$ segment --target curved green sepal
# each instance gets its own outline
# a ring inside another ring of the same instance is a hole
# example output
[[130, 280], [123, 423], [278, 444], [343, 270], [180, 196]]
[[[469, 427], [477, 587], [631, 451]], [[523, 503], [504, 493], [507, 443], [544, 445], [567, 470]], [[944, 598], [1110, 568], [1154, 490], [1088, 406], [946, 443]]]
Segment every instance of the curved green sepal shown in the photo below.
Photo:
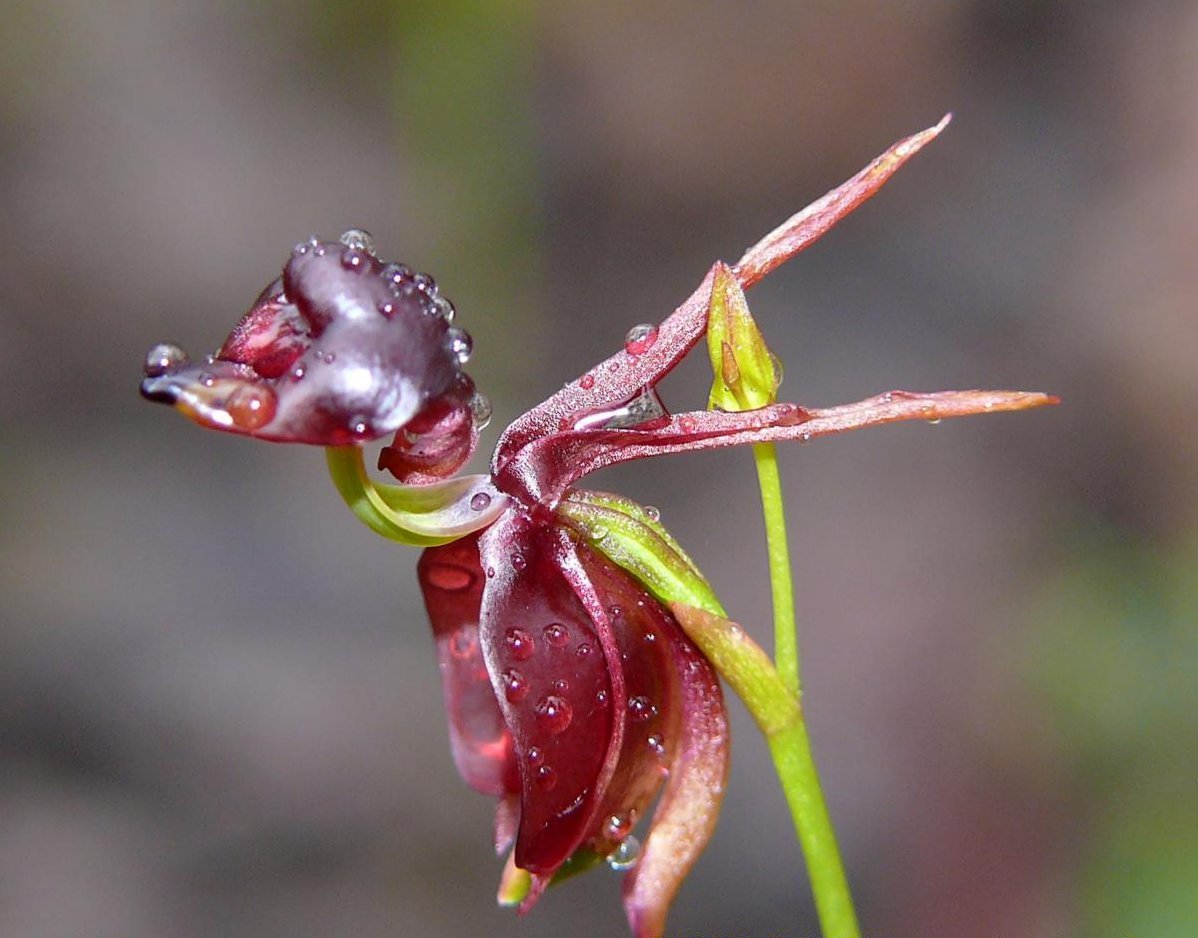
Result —
[[424, 486], [405, 486], [374, 483], [366, 472], [361, 448], [356, 446], [326, 448], [328, 468], [335, 486], [346, 503], [361, 521], [377, 533], [391, 540], [408, 545], [424, 547], [445, 544], [490, 525], [505, 508], [509, 498], [494, 487], [488, 475], [470, 475]]
[[632, 574], [662, 603], [682, 602], [722, 616], [724, 611], [712, 589], [695, 564], [655, 516], [635, 501], [611, 494], [576, 490], [569, 493], [556, 507], [557, 514], [588, 541], [592, 547]]
[[713, 374], [713, 383], [707, 408], [733, 412], [758, 409], [776, 402], [778, 388], [781, 382], [781, 367], [769, 349], [748, 308], [744, 293], [733, 271], [724, 263], [718, 262], [713, 269], [711, 300], [708, 314], [707, 343]]
[[670, 609], [682, 628], [739, 696], [765, 736], [770, 740], [801, 720], [800, 703], [783, 682], [766, 652], [736, 623], [724, 617], [681, 602], [669, 603]]

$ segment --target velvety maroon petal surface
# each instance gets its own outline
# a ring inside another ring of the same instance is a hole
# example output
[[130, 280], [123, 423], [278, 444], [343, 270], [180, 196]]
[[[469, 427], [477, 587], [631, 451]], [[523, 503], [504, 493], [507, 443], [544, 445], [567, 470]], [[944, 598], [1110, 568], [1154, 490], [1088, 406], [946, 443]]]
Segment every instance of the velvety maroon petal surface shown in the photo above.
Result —
[[441, 546], [424, 550], [416, 569], [435, 637], [454, 760], [460, 774], [470, 786], [483, 793], [501, 796], [519, 789], [512, 739], [504, 722], [485, 664], [479, 640], [479, 623], [484, 577], [479, 558], [478, 534]]
[[481, 536], [481, 557], [488, 583], [484, 592], [480, 640], [499, 702], [514, 741], [521, 778], [521, 814], [515, 849], [516, 865], [542, 877], [550, 876], [577, 848], [591, 826], [620, 749], [623, 724], [619, 718], [627, 702], [607, 615], [588, 586], [569, 539], [548, 517], [541, 521], [512, 509]]

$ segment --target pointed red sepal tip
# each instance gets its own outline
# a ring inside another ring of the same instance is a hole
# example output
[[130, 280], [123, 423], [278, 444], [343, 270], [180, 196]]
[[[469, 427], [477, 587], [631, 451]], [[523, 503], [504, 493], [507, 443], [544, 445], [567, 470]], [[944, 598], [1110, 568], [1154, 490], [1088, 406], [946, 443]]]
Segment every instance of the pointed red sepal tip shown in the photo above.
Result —
[[747, 289], [823, 235], [839, 221], [879, 191], [898, 169], [942, 132], [952, 118], [949, 112], [934, 126], [898, 141], [849, 180], [829, 192], [794, 215], [747, 250], [735, 266], [742, 287]]

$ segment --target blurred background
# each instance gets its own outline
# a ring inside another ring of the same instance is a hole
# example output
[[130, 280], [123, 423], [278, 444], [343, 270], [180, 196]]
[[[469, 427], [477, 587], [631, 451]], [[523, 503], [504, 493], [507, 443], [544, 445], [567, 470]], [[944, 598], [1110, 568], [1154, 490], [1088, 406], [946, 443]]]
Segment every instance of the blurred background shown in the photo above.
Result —
[[[1065, 404], [1049, 411], [882, 429], [784, 451], [809, 720], [867, 935], [1189, 936], [1198, 917], [1198, 437], [1192, 430], [1198, 399], [1198, 7], [1192, 2], [650, 2], [571, 5], [440, 2], [48, 2], [7, 9], [0, 39], [0, 216], [10, 259], [0, 270], [0, 934], [6, 936], [623, 935], [618, 875], [601, 870], [552, 891], [525, 921], [495, 907], [490, 803], [457, 780], [445, 740], [438, 678], [409, 550], [376, 539], [342, 507], [317, 451], [210, 434], [136, 396], [144, 350], [165, 339], [198, 354], [216, 347], [301, 237], [364, 226], [387, 255], [434, 274], [476, 340], [471, 372], [496, 405], [488, 448], [507, 421], [616, 348], [631, 324], [663, 318], [705, 274], [898, 139], [954, 111], [953, 126], [854, 217], [750, 294], [755, 315], [786, 366], [784, 398], [824, 406], [895, 388], [1009, 387], [1055, 391]], [[812, 937], [818, 932], [802, 865], [763, 744], [735, 703], [733, 773], [720, 828], [671, 913], [671, 935]], [[623, 467], [592, 481], [653, 504], [710, 576], [732, 614], [768, 642], [769, 605], [755, 483], [748, 453], [722, 452]], [[703, 406], [709, 377], [700, 359], [661, 387], [674, 410]]]

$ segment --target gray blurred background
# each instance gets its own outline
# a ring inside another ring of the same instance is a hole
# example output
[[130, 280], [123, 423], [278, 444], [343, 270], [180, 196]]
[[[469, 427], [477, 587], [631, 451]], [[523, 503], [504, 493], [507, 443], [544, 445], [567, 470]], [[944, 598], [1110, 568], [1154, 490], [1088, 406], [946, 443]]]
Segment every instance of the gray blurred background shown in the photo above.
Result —
[[[215, 348], [299, 238], [365, 226], [390, 256], [435, 274], [477, 342], [471, 373], [494, 400], [497, 428], [617, 347], [630, 324], [665, 316], [703, 275], [901, 137], [955, 111], [953, 126], [857, 215], [750, 295], [755, 314], [786, 367], [785, 398], [821, 406], [895, 388], [1010, 387], [1056, 391], [1066, 403], [1052, 411], [883, 429], [785, 451], [809, 718], [867, 935], [1174, 936], [1198, 922], [1198, 571], [1198, 366], [1198, 7], [1172, 2], [617, 2], [580, 8], [475, 2], [175, 3], [50, 1], [6, 9], [0, 40], [0, 212], [9, 260], [0, 269], [0, 936], [623, 935], [618, 875], [599, 871], [551, 892], [527, 920], [495, 908], [489, 801], [458, 782], [445, 743], [438, 676], [414, 578], [415, 552], [376, 539], [338, 502], [318, 452], [207, 433], [135, 394], [144, 349], [162, 339], [199, 353]], [[818, 931], [799, 855], [762, 742], [734, 704], [734, 769], [719, 831], [674, 907], [671, 935], [812, 937]], [[751, 459], [737, 451], [627, 466], [592, 481], [653, 504], [711, 577], [732, 614], [769, 642], [768, 591]], [[662, 387], [674, 410], [702, 406], [708, 378], [698, 360]]]

